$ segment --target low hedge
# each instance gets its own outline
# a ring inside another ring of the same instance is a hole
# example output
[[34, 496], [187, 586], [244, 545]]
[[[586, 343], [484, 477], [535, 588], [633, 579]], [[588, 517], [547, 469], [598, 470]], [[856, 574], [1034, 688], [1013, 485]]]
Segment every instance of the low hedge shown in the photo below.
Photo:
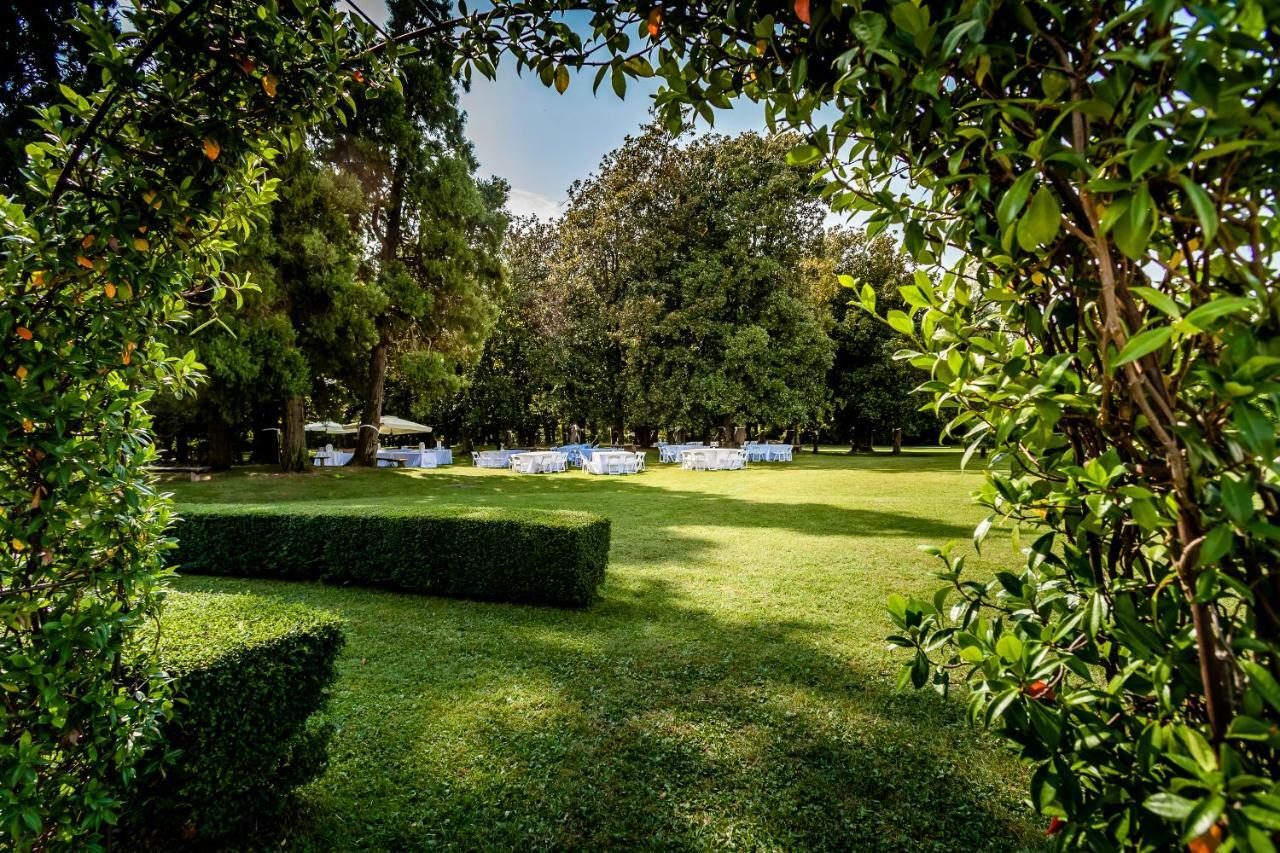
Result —
[[610, 532], [608, 520], [588, 513], [480, 508], [400, 509], [299, 506], [185, 505], [176, 532], [176, 563], [186, 572], [269, 578], [306, 579], [473, 599], [583, 606], [592, 602], [607, 566]]
[[[163, 726], [156, 757], [159, 768], [143, 776], [126, 806], [121, 829], [126, 847], [167, 849], [179, 841], [202, 842], [240, 832], [275, 815], [290, 791], [319, 774], [325, 764], [330, 727], [316, 717], [336, 676], [335, 661], [344, 641], [340, 619], [331, 614], [255, 595], [171, 592], [167, 597], [158, 625], [160, 665], [172, 677], [175, 697], [172, 715]], [[135, 649], [134, 655], [157, 653], [154, 645]]]

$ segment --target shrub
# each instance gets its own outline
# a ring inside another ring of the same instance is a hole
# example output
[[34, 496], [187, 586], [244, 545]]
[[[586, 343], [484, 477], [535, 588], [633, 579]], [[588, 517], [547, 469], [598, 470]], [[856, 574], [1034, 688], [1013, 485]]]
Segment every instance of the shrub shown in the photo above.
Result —
[[272, 816], [288, 792], [317, 775], [324, 767], [329, 729], [314, 718], [335, 678], [335, 659], [344, 641], [339, 618], [310, 608], [244, 594], [170, 593], [161, 612], [157, 660], [151, 661], [140, 647], [134, 654], [135, 663], [155, 663], [170, 675], [176, 698], [171, 717], [162, 728], [160, 747], [171, 757], [161, 772], [145, 775], [126, 809], [124, 831], [128, 842], [164, 842], [179, 838], [217, 838], [248, 826], [258, 819]]
[[39, 129], [17, 163], [25, 182], [0, 202], [0, 591], [0, 670], [3, 676], [0, 746], [0, 826], [12, 848], [95, 847], [118, 816], [119, 792], [146, 751], [166, 700], [153, 673], [134, 668], [122, 681], [121, 653], [134, 635], [147, 633], [165, 576], [162, 541], [170, 509], [144, 470], [154, 459], [145, 404], [156, 390], [189, 391], [199, 369], [193, 356], [168, 353], [159, 334], [185, 321], [187, 297], [210, 306], [239, 291], [242, 280], [226, 274], [231, 242], [258, 221], [273, 193], [264, 162], [302, 137], [304, 129], [330, 116], [348, 90], [363, 85], [351, 76], [357, 62], [370, 87], [386, 85], [393, 45], [376, 56], [366, 50], [377, 33], [324, 4], [192, 3], [80, 4], [81, 17], [59, 37], [86, 46], [83, 92], [61, 85], [62, 101], [36, 114], [23, 103], [30, 93], [19, 90], [12, 115], [31, 115]]
[[176, 563], [190, 573], [321, 580], [333, 584], [353, 584], [463, 598], [583, 606], [592, 602], [608, 561], [609, 521], [586, 513], [493, 509], [384, 510], [316, 507], [282, 509], [215, 505], [183, 508], [184, 521], [179, 525]]

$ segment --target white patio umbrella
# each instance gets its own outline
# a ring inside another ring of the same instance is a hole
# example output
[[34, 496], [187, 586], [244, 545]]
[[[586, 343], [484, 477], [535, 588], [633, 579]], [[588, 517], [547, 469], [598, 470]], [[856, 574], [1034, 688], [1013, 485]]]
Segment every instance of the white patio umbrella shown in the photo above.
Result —
[[[388, 416], [381, 417], [379, 433], [383, 435], [402, 435], [409, 434], [432, 433], [432, 427], [424, 425], [394, 416]], [[346, 425], [346, 432], [357, 432], [362, 425], [357, 423]]]
[[339, 423], [331, 421], [323, 421], [306, 424], [303, 429], [308, 432], [316, 432], [330, 434], [349, 434], [355, 432], [355, 428], [350, 428]]

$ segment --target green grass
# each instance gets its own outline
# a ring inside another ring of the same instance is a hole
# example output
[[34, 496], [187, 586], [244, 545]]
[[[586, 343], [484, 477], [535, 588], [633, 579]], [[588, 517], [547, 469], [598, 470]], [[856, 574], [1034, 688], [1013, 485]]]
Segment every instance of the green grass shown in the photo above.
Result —
[[[504, 506], [587, 509], [611, 518], [614, 543], [601, 601], [584, 611], [456, 601], [300, 583], [185, 577], [182, 589], [249, 590], [322, 607], [347, 619], [349, 637], [329, 715], [338, 726], [327, 773], [307, 787], [285, 833], [289, 848], [312, 849], [518, 848], [1007, 849], [1039, 845], [1039, 821], [1020, 804], [1027, 776], [1011, 757], [965, 722], [961, 698], [894, 689], [898, 660], [886, 649], [884, 600], [891, 591], [929, 593], [934, 567], [916, 544], [967, 539], [981, 512], [967, 498], [979, 476], [959, 472], [957, 454], [931, 451], [897, 458], [800, 454], [792, 465], [754, 465], [745, 472], [692, 472], [651, 462], [649, 472], [634, 477], [524, 476], [460, 466], [428, 471], [341, 471], [289, 476], [257, 471], [175, 486], [180, 502], [339, 502], [355, 506]], [[987, 559], [1013, 559], [1007, 541], [993, 540]]]

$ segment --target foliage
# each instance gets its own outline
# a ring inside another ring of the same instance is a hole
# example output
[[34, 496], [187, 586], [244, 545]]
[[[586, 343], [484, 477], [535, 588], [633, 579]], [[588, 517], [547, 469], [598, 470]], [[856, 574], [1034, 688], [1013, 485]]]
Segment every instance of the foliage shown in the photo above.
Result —
[[[460, 371], [475, 361], [494, 317], [493, 303], [501, 272], [498, 255], [505, 223], [506, 184], [497, 179], [481, 183], [475, 179], [476, 161], [463, 135], [464, 115], [458, 107], [455, 84], [448, 74], [448, 44], [439, 38], [419, 40], [419, 52], [399, 65], [403, 88], [362, 106], [358, 115], [335, 133], [329, 156], [338, 167], [358, 177], [370, 206], [364, 222], [367, 239], [374, 248], [372, 285], [383, 299], [383, 309], [373, 318], [378, 336], [354, 385], [364, 402], [359, 423], [379, 425], [390, 378], [402, 410], [415, 415], [458, 388]], [[389, 5], [389, 31], [399, 35], [445, 19], [449, 5], [435, 0], [394, 0]], [[361, 430], [352, 464], [373, 465], [377, 432]]]
[[470, 511], [379, 508], [371, 512], [321, 506], [284, 509], [207, 506], [185, 510], [174, 561], [187, 572], [259, 577], [310, 579], [474, 599], [585, 606], [593, 600], [608, 563], [609, 523], [595, 515], [476, 508]]
[[807, 187], [809, 173], [784, 164], [789, 141], [752, 134], [678, 141], [652, 125], [606, 156], [592, 176], [572, 186], [566, 212], [554, 225], [522, 226], [505, 251], [513, 286], [514, 317], [503, 320], [473, 378], [466, 402], [478, 409], [468, 417], [477, 433], [501, 424], [529, 437], [544, 424], [607, 424], [618, 440], [629, 423], [641, 438], [647, 426], [698, 434], [728, 424], [763, 424], [777, 428], [817, 421], [824, 406], [831, 347], [809, 298], [803, 260], [814, 251], [821, 226], [819, 204]]
[[[47, 0], [37, 3], [17, 1], [6, 4], [0, 12], [6, 25], [0, 32], [0, 149], [4, 155], [0, 160], [0, 196], [20, 192], [22, 178], [19, 170], [25, 145], [39, 137], [41, 131], [36, 124], [37, 110], [59, 103], [64, 99], [59, 87], [65, 85], [80, 90], [89, 64], [89, 46], [82, 33], [72, 24], [80, 6], [75, 0]], [[89, 4], [95, 15], [103, 15], [110, 3], [97, 0]]]
[[160, 614], [158, 649], [137, 648], [137, 656], [145, 663], [153, 652], [172, 680], [176, 701], [173, 716], [164, 723], [156, 750], [171, 755], [162, 774], [149, 775], [131, 795], [121, 833], [136, 847], [144, 839], [163, 850], [179, 840], [207, 842], [252, 829], [257, 821], [272, 819], [293, 789], [318, 775], [324, 767], [331, 728], [319, 723], [317, 716], [336, 677], [336, 660], [344, 642], [341, 620], [331, 614], [257, 595], [177, 592], [168, 595]]
[[823, 311], [828, 314], [835, 355], [827, 380], [832, 396], [831, 436], [848, 442], [854, 450], [870, 450], [873, 438], [890, 439], [894, 429], [902, 429], [909, 438], [935, 442], [942, 425], [935, 416], [920, 411], [928, 403], [928, 395], [914, 391], [923, 377], [919, 371], [893, 357], [907, 343], [902, 335], [850, 304], [848, 294], [839, 284], [840, 275], [872, 287], [882, 307], [904, 307], [898, 288], [910, 282], [910, 266], [899, 245], [884, 233], [870, 239], [861, 231], [836, 228], [827, 233], [819, 260], [823, 267], [808, 274], [812, 280], [826, 282], [821, 294]]
[[[895, 691], [896, 657], [884, 644], [886, 589], [928, 594], [932, 559], [914, 547], [921, 539], [961, 535], [983, 516], [966, 498], [982, 475], [958, 470], [959, 452], [906, 452], [902, 457], [799, 454], [791, 465], [756, 465], [717, 477], [652, 463], [640, 477], [596, 477], [576, 471], [546, 479], [460, 465], [429, 471], [319, 469], [308, 477], [276, 477], [245, 471], [174, 485], [181, 514], [198, 502], [237, 503], [284, 509], [321, 502], [353, 509], [412, 506], [590, 511], [611, 520], [609, 572], [598, 602], [586, 609], [502, 605], [310, 583], [193, 576], [177, 578], [178, 589], [244, 590], [337, 612], [346, 620], [348, 639], [328, 716], [338, 725], [325, 774], [300, 792], [300, 819], [281, 824], [285, 850], [419, 850], [456, 844], [489, 850], [565, 849], [806, 850], [931, 851], [1043, 850], [1043, 822], [1023, 802], [1028, 774], [995, 740], [970, 730], [960, 703]], [[1007, 535], [970, 562], [973, 571], [990, 572], [1008, 552]]]
[[[993, 511], [974, 539], [1005, 521], [1030, 533], [1025, 564], [989, 583], [968, 579], [960, 556], [943, 550], [949, 587], [933, 601], [894, 601], [899, 643], [914, 651], [907, 678], [944, 685], [952, 669], [963, 668], [977, 718], [1009, 738], [1035, 770], [1030, 796], [1064, 844], [1153, 848], [1180, 843], [1271, 851], [1280, 820], [1280, 617], [1280, 480], [1275, 447], [1280, 361], [1276, 346], [1276, 173], [1280, 151], [1275, 97], [1280, 5], [1250, 0], [1181, 4], [1167, 0], [991, 3], [968, 0], [664, 5], [596, 2], [502, 2], [472, 19], [462, 64], [486, 71], [504, 50], [541, 71], [594, 61], [621, 91], [627, 76], [662, 76], [658, 107], [673, 130], [689, 107], [706, 117], [737, 95], [765, 103], [769, 119], [809, 132], [792, 161], [821, 164], [824, 192], [837, 209], [866, 211], [872, 232], [894, 223], [922, 271], [901, 293], [908, 307], [885, 314], [890, 327], [917, 340], [911, 363], [932, 373], [928, 388], [973, 449], [987, 441], [998, 449], [980, 500]], [[587, 42], [551, 10], [593, 9]], [[628, 30], [639, 25], [642, 47], [632, 51]]]
[[[290, 396], [310, 397], [330, 407], [350, 404], [348, 398], [332, 394], [333, 378], [352, 375], [378, 336], [372, 319], [385, 308], [385, 296], [363, 282], [359, 271], [365, 257], [359, 227], [366, 205], [355, 179], [318, 161], [311, 148], [303, 148], [278, 161], [270, 173], [279, 183], [276, 200], [270, 205], [265, 220], [238, 248], [234, 269], [251, 276], [258, 289], [244, 294], [243, 303], [231, 310], [217, 303], [200, 306], [198, 315], [217, 316], [219, 325], [180, 336], [177, 345], [193, 349], [208, 371], [194, 407], [191, 400], [167, 398], [157, 401], [164, 428], [156, 430], [165, 441], [179, 433], [204, 430], [211, 418], [217, 426], [247, 424], [264, 433], [268, 449], [261, 461], [277, 461], [283, 403]], [[230, 459], [209, 459], [217, 467], [226, 467]]]
[[479, 360], [465, 375], [463, 386], [456, 399], [454, 416], [464, 437], [499, 442], [505, 429], [516, 433], [522, 442], [534, 443], [537, 427], [548, 422], [567, 424], [591, 410], [587, 392], [597, 386], [591, 379], [601, 373], [604, 366], [585, 355], [580, 344], [582, 307], [572, 304], [550, 278], [550, 265], [558, 244], [555, 225], [529, 218], [513, 220], [505, 236], [502, 250], [505, 286], [498, 304], [498, 317], [486, 340]]
[[[169, 355], [156, 332], [185, 318], [184, 298], [199, 292], [218, 302], [244, 283], [224, 272], [232, 235], [247, 233], [261, 206], [273, 196], [263, 163], [307, 124], [336, 106], [369, 33], [322, 7], [283, 10], [268, 0], [255, 6], [235, 3], [142, 4], [117, 11], [108, 22], [89, 13], [78, 23], [93, 66], [84, 78], [99, 90], [61, 89], [64, 100], [41, 114], [42, 139], [27, 145], [23, 189], [0, 203], [3, 310], [0, 314], [0, 419], [0, 669], [3, 673], [0, 822], [14, 847], [95, 847], [119, 815], [120, 792], [146, 764], [146, 750], [168, 705], [156, 665], [122, 666], [122, 649], [148, 623], [164, 585], [162, 538], [170, 510], [144, 470], [154, 460], [144, 406], [157, 390], [186, 391], [197, 373], [194, 357]], [[369, 85], [388, 86], [380, 59], [360, 59]]]

